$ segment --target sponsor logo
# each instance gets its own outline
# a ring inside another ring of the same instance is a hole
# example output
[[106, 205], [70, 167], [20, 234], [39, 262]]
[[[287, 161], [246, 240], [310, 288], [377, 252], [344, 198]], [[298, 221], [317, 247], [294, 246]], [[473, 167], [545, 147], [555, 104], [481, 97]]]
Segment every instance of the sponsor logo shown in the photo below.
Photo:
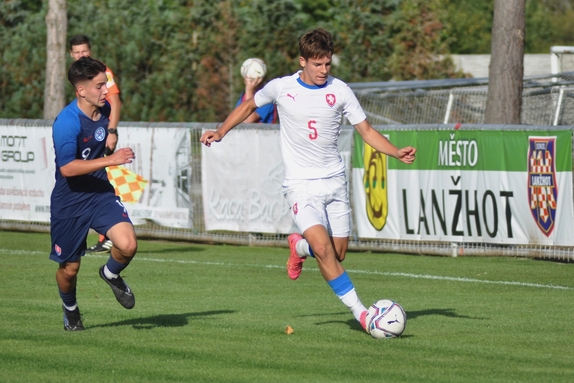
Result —
[[101, 142], [102, 141], [105, 139], [106, 130], [102, 127], [98, 127], [96, 130], [94, 135], [96, 140]]
[[294, 101], [295, 101], [295, 97], [299, 95], [297, 94], [294, 96], [288, 93], [287, 96], [288, 97], [292, 99]]
[[364, 162], [364, 166], [363, 185], [365, 189], [366, 197], [366, 211], [368, 219], [372, 226], [378, 231], [382, 230], [386, 223], [388, 212], [387, 179], [387, 156], [365, 143], [363, 156]]
[[529, 207], [534, 220], [541, 231], [548, 237], [552, 232], [555, 226], [555, 221], [557, 209], [557, 193], [558, 189], [555, 171], [555, 157], [556, 139], [553, 137], [529, 137], [528, 168], [528, 197]]
[[86, 143], [93, 137], [91, 136], [87, 137], [85, 137], [83, 138], [83, 142]]
[[336, 96], [333, 94], [328, 94], [324, 97], [326, 97], [326, 101], [329, 106], [332, 107], [335, 105], [336, 101]]

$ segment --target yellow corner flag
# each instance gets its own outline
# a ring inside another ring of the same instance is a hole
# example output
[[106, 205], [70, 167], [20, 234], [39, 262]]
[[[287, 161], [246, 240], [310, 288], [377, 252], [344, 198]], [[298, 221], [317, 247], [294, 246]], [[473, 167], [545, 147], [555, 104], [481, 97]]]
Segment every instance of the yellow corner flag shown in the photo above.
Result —
[[106, 169], [108, 178], [115, 190], [116, 195], [119, 196], [122, 202], [133, 203], [137, 202], [141, 196], [148, 182], [148, 181], [138, 174], [132, 172], [123, 166], [108, 166]]

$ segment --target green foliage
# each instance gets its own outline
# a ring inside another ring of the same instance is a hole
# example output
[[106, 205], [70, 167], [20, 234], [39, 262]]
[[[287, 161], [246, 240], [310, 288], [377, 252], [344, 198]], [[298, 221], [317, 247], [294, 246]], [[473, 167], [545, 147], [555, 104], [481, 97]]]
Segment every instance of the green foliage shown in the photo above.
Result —
[[2, 64], [0, 68], [0, 117], [9, 118], [28, 118], [33, 119], [42, 118], [43, 110], [44, 79], [46, 60], [46, 38], [45, 21], [46, 9], [30, 7], [34, 2], [8, 1], [0, 3], [0, 60]]
[[400, 80], [452, 78], [464, 77], [463, 73], [456, 70], [452, 61], [448, 55], [448, 43], [450, 34], [441, 21], [444, 17], [443, 5], [441, 0], [409, 0], [401, 3], [399, 11], [395, 12], [397, 18], [393, 25], [392, 45], [394, 49], [388, 60], [388, 66], [394, 80]]
[[461, 0], [444, 0], [443, 22], [449, 27], [449, 44], [448, 49], [451, 54], [486, 54], [490, 52], [494, 1]]
[[[449, 25], [451, 33], [448, 49], [451, 53], [464, 54], [489, 54], [491, 49], [491, 35], [493, 16], [493, 1], [459, 0], [444, 0], [445, 4], [444, 23]], [[525, 22], [526, 26], [525, 41], [525, 53], [549, 53], [551, 45], [573, 45], [574, 26], [571, 21], [574, 16], [574, 0], [525, 0]]]
[[[138, 299], [133, 310], [124, 310], [116, 301], [110, 289], [98, 276], [98, 267], [107, 261], [108, 255], [85, 255], [78, 278], [78, 301], [86, 331], [66, 334], [63, 329], [61, 307], [54, 276], [58, 265], [48, 259], [49, 238], [47, 234], [0, 232], [0, 340], [1, 382], [235, 382], [461, 382], [570, 382], [574, 380], [572, 361], [574, 329], [572, 325], [574, 289], [570, 264], [512, 258], [478, 257], [431, 257], [368, 253], [349, 253], [344, 264], [364, 304], [384, 298], [394, 299], [404, 307], [408, 320], [404, 335], [399, 339], [375, 340], [368, 336], [324, 281], [313, 258], [307, 259], [300, 279], [291, 282], [284, 271], [289, 249], [212, 245], [139, 240], [138, 254], [122, 274]], [[287, 324], [295, 330], [290, 336], [284, 332]]]
[[[123, 102], [121, 119], [125, 121], [222, 121], [233, 107], [244, 85], [238, 69], [247, 57], [261, 57], [268, 65], [268, 79], [291, 74], [298, 69], [298, 39], [307, 30], [321, 26], [331, 31], [335, 38], [336, 59], [332, 74], [348, 82], [420, 79], [460, 77], [448, 57], [448, 53], [489, 53], [493, 2], [469, 0], [220, 0], [143, 0], [136, 3], [117, 0], [100, 0], [89, 2], [68, 0], [68, 39], [78, 33], [91, 37], [93, 55], [106, 63], [115, 73]], [[8, 0], [0, 3], [0, 118], [42, 118], [46, 48], [45, 16], [48, 2], [39, 0]], [[550, 45], [572, 45], [573, 25], [570, 21], [574, 15], [572, 0], [526, 0], [526, 52], [548, 52]], [[71, 101], [75, 95], [72, 87], [67, 83], [67, 99]]]
[[[92, 55], [106, 63], [117, 77], [123, 103], [121, 119], [129, 121], [185, 121], [190, 119], [194, 93], [191, 91], [195, 86], [195, 74], [193, 68], [196, 50], [192, 37], [193, 29], [181, 27], [192, 24], [193, 8], [180, 6], [175, 2], [163, 2], [152, 0], [141, 0], [136, 8], [131, 3], [118, 0], [91, 2], [68, 0], [69, 18], [68, 37], [78, 34], [84, 34], [90, 37], [92, 44]], [[68, 86], [69, 100], [74, 97], [73, 88]]]
[[[386, 0], [360, 1], [352, 0], [337, 0], [337, 11], [334, 11], [333, 28], [336, 41], [336, 52], [340, 60], [339, 65], [334, 69], [335, 75], [348, 82], [365, 81], [384, 81], [390, 79], [391, 73], [387, 66], [387, 61], [393, 50], [391, 43], [391, 32], [398, 1]], [[347, 9], [347, 12], [337, 12], [341, 9]]]

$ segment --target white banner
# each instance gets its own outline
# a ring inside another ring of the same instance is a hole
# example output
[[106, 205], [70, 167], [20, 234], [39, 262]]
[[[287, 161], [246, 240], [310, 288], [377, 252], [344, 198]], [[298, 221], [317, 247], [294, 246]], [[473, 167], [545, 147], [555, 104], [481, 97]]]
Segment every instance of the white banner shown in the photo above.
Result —
[[[163, 226], [192, 228], [192, 213], [189, 195], [191, 175], [191, 146], [188, 128], [142, 128], [121, 126], [119, 143], [118, 147], [131, 147], [137, 155], [133, 163], [124, 165], [131, 171], [142, 176], [150, 182], [139, 200], [136, 204], [125, 204], [135, 225], [149, 219]], [[0, 219], [45, 222], [50, 222], [50, 197], [54, 184], [55, 165], [51, 127], [29, 127], [0, 125], [0, 148], [1, 152], [0, 179]]]
[[[246, 232], [275, 233], [287, 234], [297, 231], [292, 220], [288, 205], [282, 193], [282, 186], [284, 171], [280, 147], [280, 133], [278, 129], [270, 130], [235, 129], [229, 132], [221, 142], [214, 143], [209, 147], [202, 146], [202, 180], [205, 224], [207, 230], [224, 230]], [[352, 130], [344, 130], [339, 139], [339, 147], [347, 169], [350, 169]]]
[[0, 146], [1, 154], [0, 177], [0, 218], [8, 220], [15, 220], [49, 222], [50, 218], [50, 197], [54, 184], [54, 155], [51, 129], [43, 127], [0, 126]]

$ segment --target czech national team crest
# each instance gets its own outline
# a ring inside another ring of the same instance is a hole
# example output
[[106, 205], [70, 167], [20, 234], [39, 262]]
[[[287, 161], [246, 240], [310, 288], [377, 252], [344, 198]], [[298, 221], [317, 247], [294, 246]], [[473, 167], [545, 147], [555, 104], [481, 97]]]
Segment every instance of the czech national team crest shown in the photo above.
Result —
[[333, 94], [328, 94], [324, 97], [326, 97], [326, 101], [329, 106], [332, 107], [335, 105], [336, 101], [336, 96]]
[[528, 168], [528, 196], [531, 213], [540, 230], [548, 237], [552, 232], [554, 228], [557, 208], [557, 196], [558, 188], [556, 180], [555, 154], [556, 142], [556, 137], [529, 137]]

